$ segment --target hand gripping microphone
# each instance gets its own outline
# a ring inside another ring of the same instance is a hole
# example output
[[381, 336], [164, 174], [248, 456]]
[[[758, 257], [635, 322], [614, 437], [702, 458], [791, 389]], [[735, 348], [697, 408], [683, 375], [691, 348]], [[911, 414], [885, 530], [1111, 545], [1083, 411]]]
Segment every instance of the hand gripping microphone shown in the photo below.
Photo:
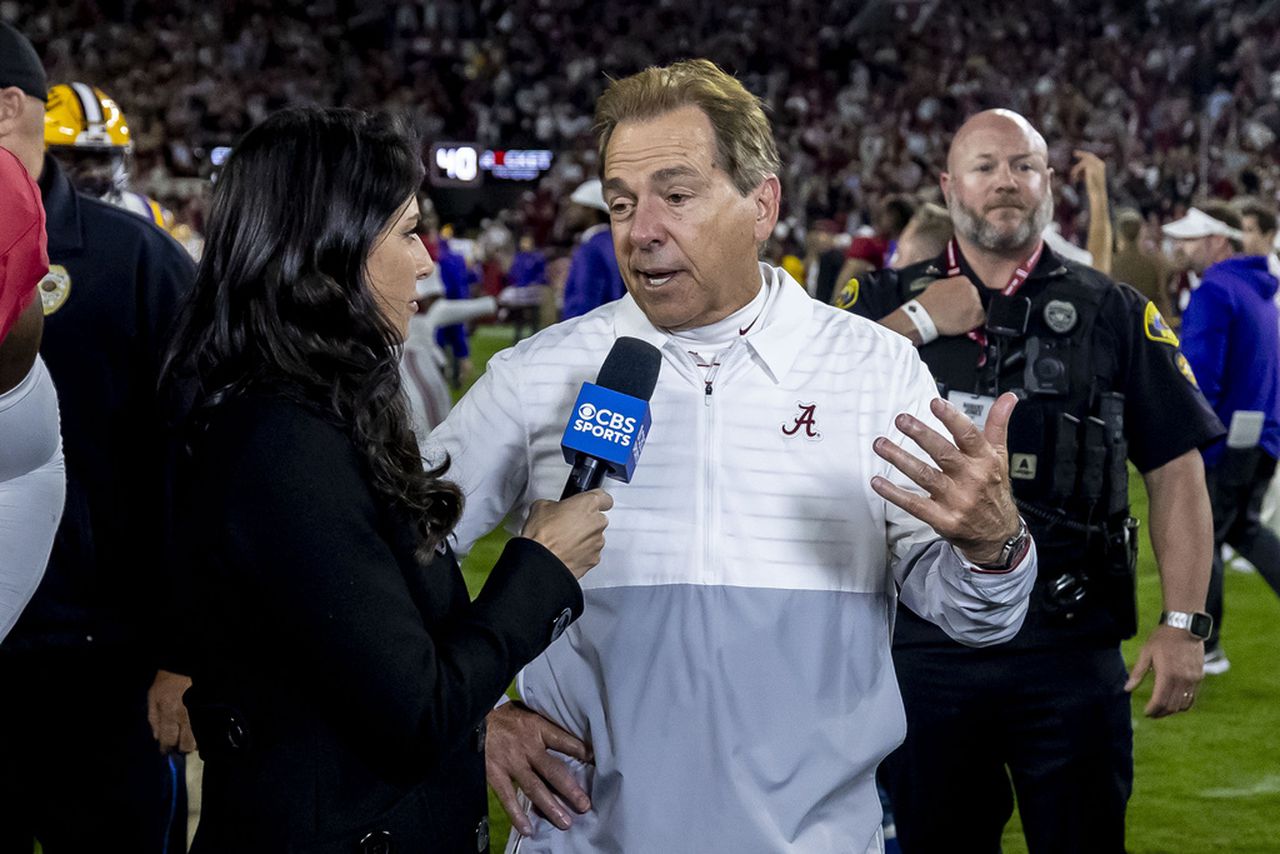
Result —
[[599, 487], [605, 475], [624, 482], [630, 481], [651, 425], [649, 402], [655, 388], [661, 364], [661, 355], [658, 349], [638, 338], [622, 337], [617, 339], [601, 367], [595, 383], [583, 383], [562, 439], [565, 460], [573, 466], [562, 495], [562, 499]]

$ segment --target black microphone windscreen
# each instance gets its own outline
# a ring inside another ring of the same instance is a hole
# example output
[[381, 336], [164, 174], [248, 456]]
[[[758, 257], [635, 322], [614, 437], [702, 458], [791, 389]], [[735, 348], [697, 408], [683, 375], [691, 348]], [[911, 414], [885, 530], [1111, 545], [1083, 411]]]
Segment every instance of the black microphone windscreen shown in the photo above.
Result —
[[649, 343], [635, 337], [620, 337], [615, 342], [601, 367], [595, 384], [641, 400], [650, 401], [656, 385], [661, 365], [661, 352]]

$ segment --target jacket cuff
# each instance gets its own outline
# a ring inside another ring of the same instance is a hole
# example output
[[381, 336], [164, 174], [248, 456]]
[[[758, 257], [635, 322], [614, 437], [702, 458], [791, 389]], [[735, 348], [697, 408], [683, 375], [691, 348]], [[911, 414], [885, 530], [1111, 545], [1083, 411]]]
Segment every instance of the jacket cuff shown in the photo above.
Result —
[[583, 593], [578, 581], [554, 553], [532, 539], [517, 536], [509, 541], [475, 602], [476, 606], [489, 614], [519, 643], [526, 661], [536, 657], [574, 620], [581, 616], [584, 608]]

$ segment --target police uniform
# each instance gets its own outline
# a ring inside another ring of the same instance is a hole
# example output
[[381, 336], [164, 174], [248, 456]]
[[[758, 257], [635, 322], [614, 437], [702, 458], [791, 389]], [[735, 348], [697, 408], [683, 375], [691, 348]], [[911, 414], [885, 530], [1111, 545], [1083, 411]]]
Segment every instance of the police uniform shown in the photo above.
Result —
[[[1145, 474], [1223, 434], [1222, 426], [1200, 393], [1175, 337], [1150, 301], [1089, 268], [1064, 260], [1047, 248], [1013, 295], [978, 285], [988, 321], [1003, 332], [942, 337], [918, 349], [946, 397], [978, 421], [998, 394], [1016, 390], [1022, 399], [1009, 424], [1010, 475], [1014, 494], [1042, 557], [1025, 627], [1010, 643], [982, 650], [963, 648], [900, 604], [894, 639], [894, 658], [908, 716], [908, 739], [882, 766], [904, 852], [999, 851], [1002, 830], [1011, 814], [1013, 780], [1030, 851], [1123, 852], [1125, 806], [1132, 786], [1132, 730], [1120, 641], [1136, 632], [1135, 577], [1138, 526], [1129, 518], [1127, 459]], [[949, 273], [945, 254], [936, 260], [847, 282], [837, 304], [879, 320]], [[977, 284], [980, 280], [957, 251], [958, 269]]]
[[175, 787], [167, 760], [158, 752], [148, 724], [146, 695], [157, 668], [179, 669], [165, 654], [162, 600], [168, 572], [163, 557], [166, 507], [161, 413], [156, 390], [160, 361], [178, 302], [190, 288], [194, 273], [191, 261], [179, 245], [153, 225], [121, 209], [76, 193], [54, 159], [46, 154], [40, 187], [46, 212], [51, 275], [39, 286], [46, 320], [40, 352], [56, 385], [66, 457], [67, 502], [44, 581], [0, 652], [0, 778], [0, 851], [31, 851], [31, 835], [40, 837], [46, 852], [99, 850], [160, 851]]

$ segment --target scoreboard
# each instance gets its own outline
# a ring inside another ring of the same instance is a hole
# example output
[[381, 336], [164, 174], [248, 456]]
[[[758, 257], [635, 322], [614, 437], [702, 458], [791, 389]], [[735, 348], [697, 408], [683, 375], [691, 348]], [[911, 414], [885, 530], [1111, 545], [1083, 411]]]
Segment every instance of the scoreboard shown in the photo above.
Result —
[[504, 181], [526, 182], [535, 180], [551, 168], [553, 157], [552, 151], [540, 149], [481, 149], [478, 144], [463, 142], [440, 142], [432, 145], [429, 155], [428, 169], [431, 182], [434, 186], [472, 189], [479, 188], [487, 177]]

